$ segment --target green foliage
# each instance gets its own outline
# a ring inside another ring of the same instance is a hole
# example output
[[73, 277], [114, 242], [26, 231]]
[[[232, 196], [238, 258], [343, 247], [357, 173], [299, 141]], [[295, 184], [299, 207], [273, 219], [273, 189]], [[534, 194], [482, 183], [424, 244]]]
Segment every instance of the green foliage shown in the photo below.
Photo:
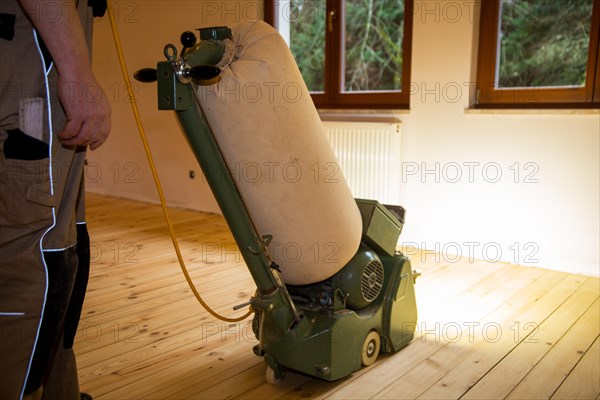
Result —
[[325, 29], [326, 15], [325, 17], [326, 5], [325, 0], [290, 0], [290, 8], [288, 13], [290, 26], [290, 47], [306, 83], [310, 91], [316, 92], [320, 92], [324, 91], [325, 82]]
[[[344, 87], [345, 91], [396, 90], [401, 89], [402, 55], [402, 44], [404, 24], [404, 0], [344, 0], [346, 22], [344, 44], [345, 58]], [[326, 0], [291, 0], [289, 9], [287, 13], [290, 24], [290, 46], [309, 90], [320, 92], [324, 91], [326, 12]]]
[[499, 87], [580, 86], [585, 84], [593, 0], [502, 0], [501, 40], [498, 79]]
[[[498, 79], [499, 87], [579, 86], [585, 83], [593, 0], [502, 0], [501, 40]], [[402, 52], [404, 0], [344, 0], [346, 25], [344, 35], [344, 60], [343, 89], [349, 91], [399, 90], [401, 86], [403, 57]], [[291, 0], [287, 14], [290, 25], [291, 48], [309, 89], [314, 92], [322, 92], [325, 88], [325, 58], [326, 0]]]
[[401, 90], [402, 54], [402, 45], [404, 22], [404, 0], [345, 0], [346, 19], [345, 34], [345, 77], [344, 87], [345, 91]]

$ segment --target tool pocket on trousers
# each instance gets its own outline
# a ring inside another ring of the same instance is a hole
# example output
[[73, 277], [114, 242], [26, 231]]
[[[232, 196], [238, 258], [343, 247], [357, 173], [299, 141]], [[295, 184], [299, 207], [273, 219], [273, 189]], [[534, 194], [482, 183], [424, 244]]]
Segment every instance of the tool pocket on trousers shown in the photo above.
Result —
[[54, 203], [54, 198], [51, 194], [50, 187], [50, 170], [49, 159], [33, 160], [7, 159], [0, 155], [0, 184], [2, 191], [0, 198], [0, 226], [7, 227], [23, 227], [36, 228], [32, 225], [44, 224], [48, 225], [52, 223], [52, 207]]

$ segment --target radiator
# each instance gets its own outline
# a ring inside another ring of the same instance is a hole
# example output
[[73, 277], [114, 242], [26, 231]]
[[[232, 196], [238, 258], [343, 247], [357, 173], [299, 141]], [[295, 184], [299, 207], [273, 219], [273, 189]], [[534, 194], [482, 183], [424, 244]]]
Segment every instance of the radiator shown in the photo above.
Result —
[[382, 203], [396, 205], [400, 204], [401, 160], [401, 131], [399, 122], [340, 122], [324, 121], [326, 134], [338, 159], [341, 171], [346, 179], [354, 197], [368, 199], [377, 200]]

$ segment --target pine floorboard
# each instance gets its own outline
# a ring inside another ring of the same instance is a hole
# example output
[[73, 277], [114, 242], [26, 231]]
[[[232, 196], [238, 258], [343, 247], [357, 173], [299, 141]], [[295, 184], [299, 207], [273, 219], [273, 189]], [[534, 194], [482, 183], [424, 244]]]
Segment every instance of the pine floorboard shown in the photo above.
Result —
[[[152, 399], [480, 399], [600, 399], [600, 326], [599, 315], [600, 279], [501, 262], [461, 259], [450, 261], [430, 253], [417, 253], [411, 257], [413, 267], [423, 271], [416, 285], [419, 319], [417, 332], [412, 343], [398, 353], [381, 355], [375, 364], [336, 382], [328, 382], [292, 372], [277, 386], [265, 383], [265, 364], [251, 352], [256, 343], [249, 320], [236, 323], [224, 323], [215, 319], [199, 305], [186, 283], [178, 264], [160, 207], [152, 204], [88, 193], [88, 223], [92, 244], [92, 269], [81, 322], [75, 343], [81, 388], [99, 400]], [[248, 300], [254, 291], [254, 285], [223, 218], [218, 215], [174, 208], [169, 210], [191, 276], [200, 293], [219, 313], [229, 316], [241, 315], [231, 307]]]

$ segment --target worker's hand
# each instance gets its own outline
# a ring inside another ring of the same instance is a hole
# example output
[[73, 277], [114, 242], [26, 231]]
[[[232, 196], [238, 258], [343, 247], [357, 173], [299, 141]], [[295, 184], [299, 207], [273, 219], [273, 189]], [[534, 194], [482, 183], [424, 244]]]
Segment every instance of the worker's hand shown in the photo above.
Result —
[[94, 150], [104, 143], [110, 131], [110, 106], [105, 95], [94, 77], [89, 59], [89, 53], [82, 26], [78, 18], [67, 18], [63, 16], [72, 15], [74, 2], [56, 2], [57, 12], [64, 17], [56, 19], [41, 18], [37, 11], [40, 5], [41, 0], [18, 0], [37, 30], [41, 35], [53, 59], [59, 75], [58, 86], [58, 95], [67, 117], [67, 122], [58, 136], [64, 145], [77, 146], [84, 146], [89, 145], [90, 149]]
[[102, 89], [91, 72], [58, 77], [59, 92], [59, 98], [65, 112], [67, 120], [62, 130], [58, 135], [63, 145], [72, 146], [84, 146], [88, 145], [91, 150], [95, 150], [105, 142], [110, 132], [111, 124], [111, 108], [106, 96]]

